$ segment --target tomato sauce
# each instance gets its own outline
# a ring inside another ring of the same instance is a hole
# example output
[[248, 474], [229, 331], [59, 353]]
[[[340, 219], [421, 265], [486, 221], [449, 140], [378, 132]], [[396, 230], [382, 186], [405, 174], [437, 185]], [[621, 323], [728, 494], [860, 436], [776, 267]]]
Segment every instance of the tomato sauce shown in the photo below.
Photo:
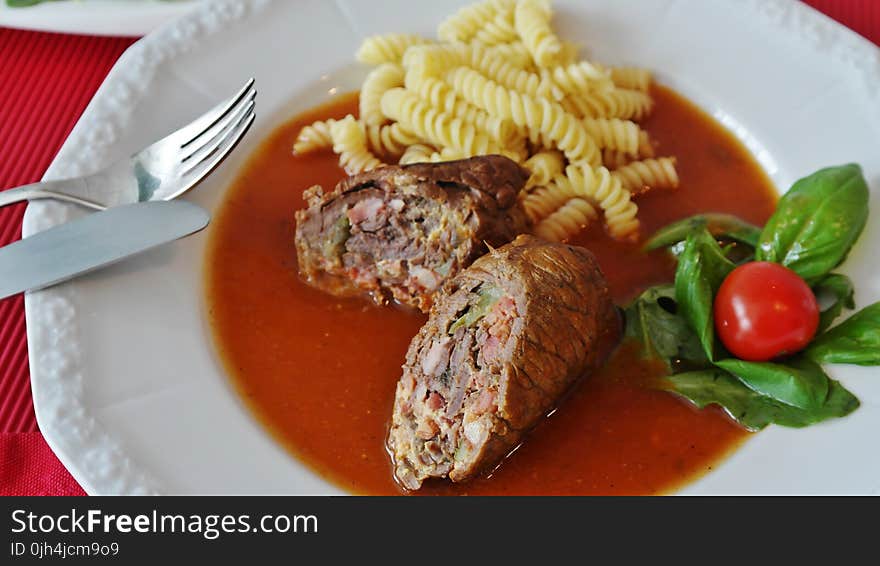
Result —
[[[356, 112], [357, 95], [343, 95], [280, 126], [255, 152], [229, 191], [212, 225], [205, 275], [208, 313], [217, 351], [238, 391], [269, 431], [294, 455], [330, 481], [350, 491], [363, 494], [399, 494], [384, 445], [396, 385], [409, 341], [426, 319], [423, 315], [391, 307], [381, 309], [361, 299], [341, 300], [308, 287], [298, 280], [295, 252], [293, 211], [304, 206], [302, 191], [315, 183], [330, 188], [344, 176], [330, 152], [293, 157], [290, 150], [299, 128], [314, 121]], [[458, 485], [443, 481], [426, 482], [420, 494], [653, 494], [670, 492], [708, 471], [749, 435], [717, 409], [697, 410], [682, 400], [646, 385], [663, 370], [641, 359], [631, 345], [622, 345], [600, 372], [585, 380], [490, 477]], [[649, 192], [638, 200], [643, 236], [674, 220], [702, 211], [730, 212], [760, 225], [772, 214], [776, 197], [772, 184], [742, 144], [698, 108], [667, 87], [654, 86], [655, 112], [643, 125], [658, 142], [658, 155], [676, 155], [682, 184], [678, 190]], [[643, 253], [637, 245], [611, 241], [598, 222], [571, 242], [592, 249], [609, 281], [615, 300], [622, 305], [650, 285], [671, 280], [675, 265], [663, 252]]]

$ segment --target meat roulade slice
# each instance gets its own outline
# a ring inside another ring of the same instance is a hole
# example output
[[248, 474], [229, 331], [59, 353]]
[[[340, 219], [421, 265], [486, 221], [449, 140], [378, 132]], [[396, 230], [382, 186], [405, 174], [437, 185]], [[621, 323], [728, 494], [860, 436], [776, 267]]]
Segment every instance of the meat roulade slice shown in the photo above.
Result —
[[296, 213], [296, 243], [300, 273], [307, 282], [325, 291], [342, 296], [368, 293], [380, 304], [393, 299], [426, 312], [430, 309], [431, 297], [445, 279], [459, 272], [487, 250], [487, 244], [497, 248], [527, 229], [527, 219], [517, 203], [517, 197], [529, 174], [514, 162], [502, 156], [492, 155], [442, 163], [422, 163], [403, 166], [388, 166], [347, 178], [326, 195], [318, 185], [305, 192], [308, 207]]
[[445, 477], [459, 483], [494, 467], [521, 442], [523, 435], [551, 410], [578, 379], [594, 371], [604, 361], [620, 336], [620, 322], [604, 277], [591, 253], [583, 248], [548, 242], [524, 235], [482, 257], [444, 284], [436, 296], [429, 318], [410, 345], [396, 393], [388, 446], [397, 480], [407, 489], [418, 489], [426, 478]]

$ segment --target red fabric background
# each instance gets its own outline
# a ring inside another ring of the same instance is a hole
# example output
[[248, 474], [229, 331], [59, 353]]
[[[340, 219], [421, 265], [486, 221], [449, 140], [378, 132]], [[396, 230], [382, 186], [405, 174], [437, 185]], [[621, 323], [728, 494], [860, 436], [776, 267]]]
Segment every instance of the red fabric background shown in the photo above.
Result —
[[[113, 64], [135, 38], [103, 38], [22, 31], [0, 28], [0, 190], [39, 180]], [[23, 299], [21, 295], [0, 301], [0, 495], [26, 494], [57, 495], [84, 494], [82, 490], [66, 471], [48, 447], [38, 431], [31, 398], [23, 304]], [[880, 45], [880, 0], [805, 0], [811, 5], [876, 43]], [[0, 246], [20, 238], [23, 205], [0, 208]]]

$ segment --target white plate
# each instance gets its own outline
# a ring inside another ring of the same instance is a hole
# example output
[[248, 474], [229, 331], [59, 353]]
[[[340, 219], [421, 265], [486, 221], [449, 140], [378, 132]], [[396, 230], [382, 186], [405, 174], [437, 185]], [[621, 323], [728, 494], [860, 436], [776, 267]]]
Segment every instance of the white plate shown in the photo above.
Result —
[[28, 7], [9, 7], [4, 0], [0, 0], [0, 26], [43, 31], [96, 35], [119, 36], [139, 36], [147, 34], [163, 23], [180, 16], [194, 8], [198, 0], [77, 0], [51, 1]]
[[[337, 493], [337, 489], [309, 471], [272, 440], [241, 403], [213, 356], [203, 314], [202, 271], [206, 233], [86, 278], [26, 297], [32, 383], [38, 422], [52, 448], [89, 493]], [[780, 188], [822, 166], [851, 161], [861, 162], [872, 188], [874, 215], [843, 270], [855, 279], [860, 306], [880, 299], [880, 265], [870, 254], [880, 243], [880, 97], [880, 55], [874, 46], [796, 1], [781, 0], [704, 1], [642, 0], [635, 2], [558, 0], [560, 34], [584, 41], [597, 61], [645, 65], [715, 115], [747, 143]], [[326, 98], [332, 87], [356, 88], [363, 71], [353, 64], [353, 54], [364, 35], [394, 30], [432, 34], [437, 23], [462, 2], [318, 0], [296, 2], [223, 0], [207, 3], [134, 45], [121, 57], [46, 174], [48, 179], [86, 173], [137, 149], [184, 122], [254, 75], [259, 89], [257, 123], [240, 148], [209, 181], [186, 197], [214, 210], [247, 156], [279, 122]], [[684, 493], [877, 493], [880, 489], [880, 454], [873, 439], [880, 428], [880, 380], [875, 369], [838, 366], [829, 369], [862, 400], [862, 407], [849, 417], [801, 430], [769, 427], [708, 475], [684, 489]], [[79, 213], [62, 204], [34, 203], [27, 210], [23, 232], [28, 235]]]

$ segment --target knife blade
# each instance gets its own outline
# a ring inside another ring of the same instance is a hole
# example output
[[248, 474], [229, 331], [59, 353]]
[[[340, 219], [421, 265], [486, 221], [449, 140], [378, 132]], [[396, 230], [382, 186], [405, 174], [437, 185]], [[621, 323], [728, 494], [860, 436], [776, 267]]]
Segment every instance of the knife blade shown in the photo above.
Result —
[[210, 222], [210, 216], [203, 208], [185, 201], [154, 201], [120, 206], [91, 214], [36, 234], [8, 245], [0, 249], [0, 299], [24, 291], [41, 289], [117, 262], [131, 256], [200, 231]]

